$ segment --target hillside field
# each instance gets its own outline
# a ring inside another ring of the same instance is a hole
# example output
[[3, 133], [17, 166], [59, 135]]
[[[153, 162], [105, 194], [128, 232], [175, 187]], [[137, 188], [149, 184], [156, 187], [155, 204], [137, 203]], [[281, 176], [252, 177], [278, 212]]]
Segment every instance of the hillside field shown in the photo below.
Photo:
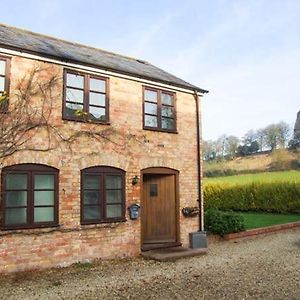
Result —
[[275, 171], [296, 170], [300, 170], [300, 151], [289, 151], [285, 149], [280, 149], [282, 150], [277, 150], [271, 153], [263, 154], [259, 154], [243, 157], [237, 157], [233, 159], [217, 161], [204, 161], [203, 167], [204, 173], [204, 177], [213, 177], [230, 175], [241, 174]]
[[229, 176], [218, 177], [208, 178], [204, 178], [203, 185], [212, 184], [224, 184], [224, 183], [237, 185], [241, 185], [256, 182], [264, 183], [279, 182], [300, 182], [300, 171], [295, 171], [291, 171], [269, 172], [258, 173], [252, 174], [248, 174]]

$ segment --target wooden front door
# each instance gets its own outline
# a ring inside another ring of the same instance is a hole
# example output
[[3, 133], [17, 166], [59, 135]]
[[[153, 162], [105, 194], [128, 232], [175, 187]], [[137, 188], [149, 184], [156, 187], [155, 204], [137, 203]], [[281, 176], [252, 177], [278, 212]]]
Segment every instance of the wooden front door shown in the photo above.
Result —
[[177, 225], [176, 202], [176, 179], [174, 174], [143, 174], [143, 188], [142, 211], [142, 231], [143, 246], [147, 244], [155, 244], [163, 246], [167, 244], [172, 244], [177, 242]]

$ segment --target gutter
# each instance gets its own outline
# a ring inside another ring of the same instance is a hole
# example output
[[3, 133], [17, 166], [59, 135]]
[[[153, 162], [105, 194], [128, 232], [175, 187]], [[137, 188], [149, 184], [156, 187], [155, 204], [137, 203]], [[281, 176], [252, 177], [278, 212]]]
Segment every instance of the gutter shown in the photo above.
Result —
[[198, 197], [199, 217], [199, 232], [203, 232], [204, 230], [204, 216], [203, 201], [202, 180], [202, 176], [201, 155], [202, 151], [201, 146], [202, 139], [200, 130], [202, 129], [200, 117], [199, 100], [199, 96], [197, 90], [195, 90], [194, 97], [195, 97], [196, 107], [196, 114], [197, 134], [197, 160], [198, 180]]

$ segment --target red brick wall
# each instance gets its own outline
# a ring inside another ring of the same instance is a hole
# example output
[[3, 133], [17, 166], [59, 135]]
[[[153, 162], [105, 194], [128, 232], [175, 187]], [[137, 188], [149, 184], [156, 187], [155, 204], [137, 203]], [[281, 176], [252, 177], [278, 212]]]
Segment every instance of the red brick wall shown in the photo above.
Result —
[[[79, 130], [99, 130], [107, 128], [113, 128], [119, 133], [113, 136], [113, 140], [123, 145], [118, 147], [107, 141], [97, 141], [84, 136], [72, 144], [72, 153], [66, 144], [62, 143], [54, 150], [47, 152], [19, 152], [5, 160], [3, 167], [21, 163], [34, 163], [45, 164], [59, 169], [59, 228], [49, 229], [40, 229], [5, 231], [0, 231], [0, 272], [10, 272], [22, 270], [67, 265], [80, 261], [91, 260], [97, 258], [109, 258], [138, 255], [140, 251], [140, 220], [131, 221], [126, 213], [127, 221], [122, 223], [94, 225], [80, 225], [80, 170], [87, 167], [105, 165], [120, 168], [126, 171], [126, 207], [133, 203], [140, 203], [140, 186], [132, 186], [131, 181], [135, 174], [139, 176], [142, 169], [150, 167], [164, 167], [176, 169], [180, 172], [179, 179], [180, 197], [180, 210], [185, 206], [197, 206], [197, 156], [195, 101], [193, 95], [176, 91], [177, 101], [177, 124], [178, 134], [173, 134], [142, 130], [142, 83], [110, 76], [110, 117], [111, 125], [90, 124], [61, 120], [63, 83], [61, 79], [55, 90], [55, 98], [51, 119], [51, 124], [55, 125], [67, 136]], [[53, 74], [57, 74], [62, 78], [63, 70], [62, 66], [45, 63], [38, 63], [32, 60], [13, 56], [11, 64], [11, 97], [10, 101], [14, 101], [14, 93], [17, 82], [37, 64], [46, 70], [40, 80], [47, 80]], [[180, 237], [183, 244], [188, 245], [188, 233], [198, 229], [198, 218], [185, 219], [180, 212]], [[46, 132], [38, 131], [31, 141], [34, 145], [46, 143]], [[131, 139], [123, 139], [130, 133]]]

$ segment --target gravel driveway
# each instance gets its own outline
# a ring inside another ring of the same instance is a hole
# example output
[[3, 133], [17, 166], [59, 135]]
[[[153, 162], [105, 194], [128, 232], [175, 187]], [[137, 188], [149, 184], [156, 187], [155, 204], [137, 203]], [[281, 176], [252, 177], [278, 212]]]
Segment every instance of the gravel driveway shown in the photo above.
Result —
[[300, 229], [297, 229], [236, 242], [227, 242], [211, 245], [208, 254], [204, 256], [182, 259], [175, 262], [161, 262], [147, 261], [139, 258], [127, 260], [98, 262], [92, 265], [77, 265], [64, 269], [14, 275], [0, 279], [0, 299], [7, 299], [161, 299], [300, 299]]

